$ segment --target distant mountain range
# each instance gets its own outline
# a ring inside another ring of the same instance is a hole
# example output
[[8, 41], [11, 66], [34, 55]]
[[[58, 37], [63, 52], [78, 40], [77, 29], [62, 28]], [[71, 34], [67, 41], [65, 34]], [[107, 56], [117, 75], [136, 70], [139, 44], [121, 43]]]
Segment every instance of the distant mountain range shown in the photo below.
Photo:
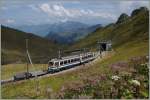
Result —
[[[95, 31], [97, 28], [101, 27], [103, 27], [99, 24], [92, 26], [79, 26], [81, 27], [77, 26], [80, 24], [74, 24], [74, 26], [72, 22], [72, 25], [65, 25], [65, 26], [64, 28], [62, 23], [62, 26], [60, 23], [57, 27], [56, 25], [57, 30], [56, 31], [54, 30], [50, 31], [48, 35], [45, 37], [51, 40], [58, 41], [56, 42], [64, 44], [68, 43], [66, 44], [70, 43], [73, 43], [80, 39], [84, 38], [86, 36], [90, 33]], [[59, 30], [59, 29], [63, 29], [64, 30]]]
[[101, 27], [101, 25], [100, 24], [92, 26], [78, 22], [70, 21], [66, 21], [68, 22], [62, 22], [51, 24], [37, 25], [25, 26], [27, 25], [21, 26], [16, 26], [15, 28], [23, 31], [31, 33], [35, 33], [35, 34], [46, 38], [52, 40], [57, 41], [59, 43], [72, 43], [84, 37], [90, 33], [96, 30], [96, 28]]

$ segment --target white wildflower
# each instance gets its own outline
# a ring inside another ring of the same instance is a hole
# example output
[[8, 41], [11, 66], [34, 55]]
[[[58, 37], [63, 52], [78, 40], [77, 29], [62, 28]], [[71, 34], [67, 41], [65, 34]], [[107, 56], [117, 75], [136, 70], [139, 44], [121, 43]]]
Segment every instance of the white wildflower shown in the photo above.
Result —
[[145, 66], [145, 64], [141, 64], [141, 66]]
[[52, 88], [48, 87], [47, 90], [47, 92], [52, 92], [53, 91]]
[[132, 80], [131, 83], [135, 85], [140, 86], [140, 82], [136, 80]]
[[115, 75], [111, 77], [113, 81], [114, 80], [117, 81], [118, 79], [119, 81], [120, 77], [116, 75]]

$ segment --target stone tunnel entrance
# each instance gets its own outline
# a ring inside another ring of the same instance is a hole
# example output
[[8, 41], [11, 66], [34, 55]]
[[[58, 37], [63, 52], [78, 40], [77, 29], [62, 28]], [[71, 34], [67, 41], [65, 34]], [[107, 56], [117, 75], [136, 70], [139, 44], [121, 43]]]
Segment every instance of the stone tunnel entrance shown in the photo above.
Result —
[[101, 42], [98, 42], [99, 46], [99, 49], [102, 51], [107, 51], [111, 50], [112, 46], [111, 42], [109, 41], [105, 41]]
[[102, 51], [106, 51], [106, 46], [107, 44], [106, 43], [102, 43], [101, 45], [101, 49]]

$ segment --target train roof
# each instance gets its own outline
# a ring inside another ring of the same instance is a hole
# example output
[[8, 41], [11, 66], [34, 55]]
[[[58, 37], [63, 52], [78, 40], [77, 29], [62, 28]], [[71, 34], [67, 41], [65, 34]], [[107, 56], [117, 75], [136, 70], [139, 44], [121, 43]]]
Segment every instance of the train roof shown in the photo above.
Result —
[[79, 57], [79, 55], [71, 55], [73, 56], [69, 56], [61, 57], [61, 59], [56, 58], [49, 60], [53, 62], [54, 61], [58, 61], [59, 59], [59, 61], [68, 59], [75, 58]]
[[[80, 55], [84, 55], [85, 54], [81, 54], [77, 55], [73, 55], [69, 56], [61, 57], [61, 59], [55, 58], [50, 60], [49, 62], [59, 61], [64, 60], [70, 59], [73, 58], [79, 58]], [[87, 52], [86, 54], [91, 54], [91, 52]]]

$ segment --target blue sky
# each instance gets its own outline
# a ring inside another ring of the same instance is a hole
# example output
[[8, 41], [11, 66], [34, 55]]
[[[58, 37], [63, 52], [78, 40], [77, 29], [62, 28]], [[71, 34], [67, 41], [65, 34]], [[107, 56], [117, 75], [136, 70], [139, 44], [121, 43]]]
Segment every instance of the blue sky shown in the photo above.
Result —
[[119, 0], [70, 0], [0, 0], [0, 23], [6, 25], [10, 26], [12, 25], [16, 26], [25, 25], [31, 25], [48, 24], [60, 22], [72, 21], [76, 21], [88, 24], [101, 24], [105, 25], [112, 22], [115, 22], [121, 13], [127, 13], [129, 16], [133, 10], [142, 6], [147, 6], [148, 8], [149, 2], [150, 1], [144, 0]]

